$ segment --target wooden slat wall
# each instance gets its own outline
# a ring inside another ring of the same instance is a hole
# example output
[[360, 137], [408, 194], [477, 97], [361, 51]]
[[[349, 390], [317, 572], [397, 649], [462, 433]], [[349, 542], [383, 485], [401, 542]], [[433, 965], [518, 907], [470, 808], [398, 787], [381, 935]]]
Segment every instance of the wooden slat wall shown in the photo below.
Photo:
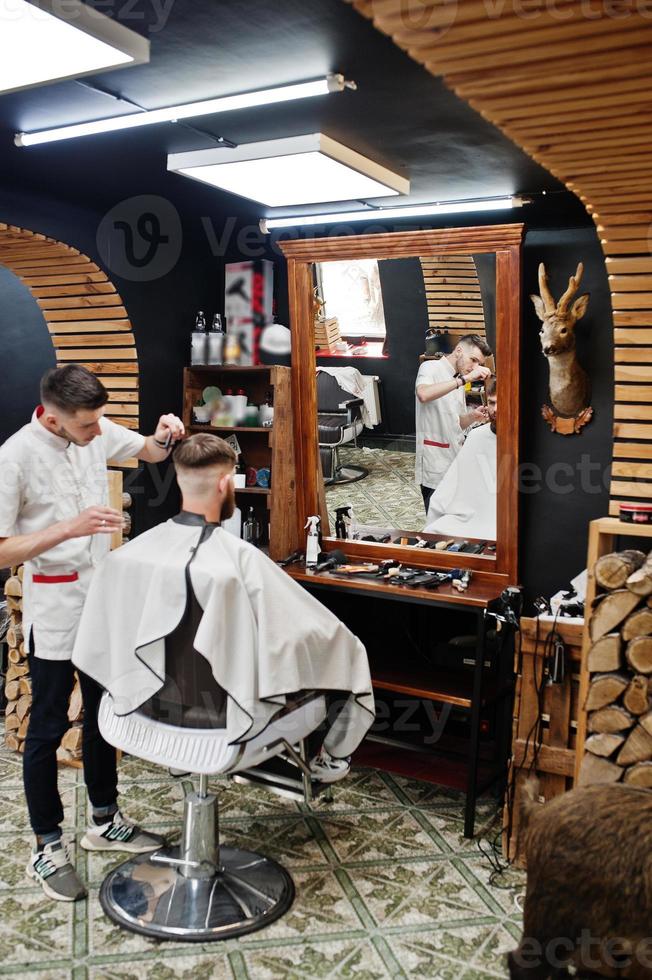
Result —
[[649, 134], [652, 121], [652, 16], [637, 0], [616, 0], [586, 4], [571, 0], [528, 0], [528, 4], [498, 4], [472, 0], [346, 0], [434, 75], [442, 76], [451, 89], [579, 196], [592, 216], [600, 236], [611, 286], [616, 371], [613, 467], [610, 512], [617, 515], [620, 500], [652, 500], [652, 472], [639, 462], [650, 458], [649, 445], [652, 430], [652, 142]]
[[[109, 392], [109, 404], [106, 416], [119, 424], [137, 429], [139, 420], [139, 385], [137, 352], [132, 327], [122, 300], [115, 287], [104, 273], [87, 257], [74, 248], [31, 231], [0, 223], [0, 263], [14, 273], [30, 291], [42, 312], [52, 339], [58, 365], [74, 362], [81, 363], [97, 374]], [[137, 465], [135, 460], [127, 465]]]
[[421, 263], [424, 279], [430, 327], [448, 330], [451, 335], [459, 337], [472, 332], [485, 338], [486, 333], [483, 307], [479, 281], [474, 261], [472, 256], [453, 256], [421, 257]]

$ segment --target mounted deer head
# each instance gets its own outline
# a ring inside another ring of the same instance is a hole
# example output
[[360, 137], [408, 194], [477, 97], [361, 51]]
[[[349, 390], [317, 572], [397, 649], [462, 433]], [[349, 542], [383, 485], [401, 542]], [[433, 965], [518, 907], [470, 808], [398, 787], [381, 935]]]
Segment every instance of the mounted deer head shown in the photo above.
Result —
[[542, 262], [539, 266], [539, 278], [540, 296], [531, 295], [537, 315], [542, 322], [540, 337], [543, 354], [548, 358], [550, 377], [550, 399], [554, 410], [560, 417], [571, 418], [580, 415], [588, 408], [590, 400], [590, 384], [587, 374], [578, 362], [576, 354], [575, 325], [586, 311], [590, 294], [585, 294], [570, 304], [579, 287], [583, 272], [583, 264], [579, 263], [575, 275], [570, 277], [568, 287], [557, 303], [549, 288], [545, 267]]

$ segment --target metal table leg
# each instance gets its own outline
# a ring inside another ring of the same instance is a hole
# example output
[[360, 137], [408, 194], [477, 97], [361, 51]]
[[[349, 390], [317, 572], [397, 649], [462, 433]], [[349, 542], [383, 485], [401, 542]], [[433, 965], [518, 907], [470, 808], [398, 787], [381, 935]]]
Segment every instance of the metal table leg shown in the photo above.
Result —
[[471, 711], [471, 723], [466, 796], [464, 815], [464, 836], [471, 839], [474, 834], [475, 810], [476, 806], [481, 706], [482, 685], [484, 668], [485, 652], [485, 626], [484, 611], [477, 613], [476, 648]]

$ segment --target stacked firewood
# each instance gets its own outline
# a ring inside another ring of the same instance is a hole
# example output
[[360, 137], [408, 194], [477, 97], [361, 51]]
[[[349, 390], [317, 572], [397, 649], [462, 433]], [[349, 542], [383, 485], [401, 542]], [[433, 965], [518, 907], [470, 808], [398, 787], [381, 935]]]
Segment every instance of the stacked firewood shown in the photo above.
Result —
[[594, 571], [596, 583], [602, 591], [597, 597], [588, 622], [590, 645], [587, 664], [590, 680], [585, 709], [587, 713], [587, 738], [580, 773], [580, 784], [622, 781], [631, 785], [652, 788], [652, 552], [646, 557], [641, 551], [624, 551], [606, 555], [597, 560]]
[[[5, 585], [5, 593], [10, 620], [10, 625], [7, 633], [8, 661], [5, 683], [6, 704], [5, 713], [5, 743], [8, 748], [23, 753], [31, 706], [31, 683], [22, 625], [22, 596], [23, 566], [12, 568], [12, 573]], [[64, 736], [58, 754], [60, 761], [73, 762], [81, 759], [81, 731], [82, 701], [78, 679], [71, 697], [68, 717], [72, 726]]]

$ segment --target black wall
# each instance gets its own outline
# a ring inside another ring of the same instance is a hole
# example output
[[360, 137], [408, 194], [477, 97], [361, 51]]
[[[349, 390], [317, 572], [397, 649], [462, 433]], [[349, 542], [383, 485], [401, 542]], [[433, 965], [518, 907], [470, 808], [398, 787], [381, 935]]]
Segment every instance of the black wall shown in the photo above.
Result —
[[1, 379], [0, 412], [0, 444], [29, 420], [32, 413], [39, 400], [38, 389], [40, 377], [49, 368], [55, 366], [55, 355], [45, 321], [37, 304], [25, 286], [7, 269], [0, 265], [0, 375]]

